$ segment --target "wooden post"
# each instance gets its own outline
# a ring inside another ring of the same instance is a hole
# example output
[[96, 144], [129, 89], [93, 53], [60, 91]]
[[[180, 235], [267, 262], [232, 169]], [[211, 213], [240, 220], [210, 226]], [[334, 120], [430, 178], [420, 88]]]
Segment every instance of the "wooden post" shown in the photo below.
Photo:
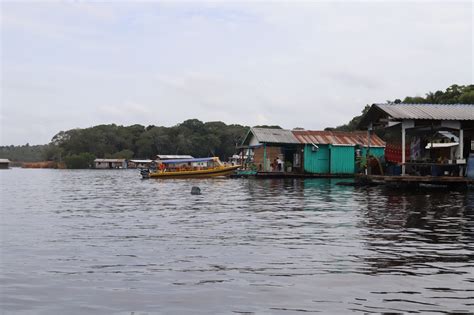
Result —
[[[459, 132], [459, 159], [464, 159], [463, 146], [464, 148], [464, 134], [463, 129], [460, 129]], [[464, 166], [460, 166], [459, 171], [459, 176], [463, 176], [464, 172]]]
[[406, 153], [405, 155], [405, 150], [406, 144], [405, 146], [406, 140], [405, 138], [406, 134], [405, 124], [403, 120], [402, 125], [402, 170], [401, 174], [402, 176], [406, 174], [405, 171], [406, 170], [405, 165], [405, 159]]
[[372, 126], [372, 122], [370, 122], [368, 128], [368, 141], [366, 155], [367, 171], [367, 175], [371, 175], [371, 167], [369, 162], [370, 154], [371, 135]]
[[264, 147], [263, 162], [263, 171], [265, 172], [267, 171], [266, 166], [266, 158], [267, 160], [266, 154], [267, 156], [266, 151], [266, 143], [264, 143]]

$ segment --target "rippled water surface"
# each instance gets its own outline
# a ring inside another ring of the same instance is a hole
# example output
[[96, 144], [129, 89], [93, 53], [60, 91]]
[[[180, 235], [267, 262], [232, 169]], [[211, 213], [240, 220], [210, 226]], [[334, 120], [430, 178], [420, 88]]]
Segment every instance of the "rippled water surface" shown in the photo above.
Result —
[[[0, 308], [5, 313], [50, 314], [116, 313], [125, 314], [202, 314], [217, 313], [296, 314], [304, 312], [341, 313], [371, 313], [392, 312], [419, 313], [468, 312], [474, 310], [474, 191], [452, 192], [441, 190], [409, 191], [399, 192], [378, 187], [360, 188], [334, 185], [341, 180], [312, 179], [298, 180], [207, 179], [191, 180], [141, 180], [135, 170], [100, 171], [36, 170], [11, 169], [0, 172], [1, 206]], [[190, 189], [197, 184], [203, 195], [190, 195]]]

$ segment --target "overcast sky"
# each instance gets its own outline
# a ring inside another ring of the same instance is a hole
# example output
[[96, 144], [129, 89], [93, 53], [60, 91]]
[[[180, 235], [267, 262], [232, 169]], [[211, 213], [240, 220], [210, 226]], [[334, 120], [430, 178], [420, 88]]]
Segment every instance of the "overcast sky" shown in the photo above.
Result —
[[1, 2], [1, 144], [47, 144], [58, 131], [109, 123], [171, 126], [190, 118], [248, 125], [277, 124], [285, 128], [302, 127], [316, 130], [345, 123], [360, 112], [365, 104], [424, 94], [429, 91], [447, 88], [451, 84], [473, 84], [473, 6], [471, 1], [461, 2], [315, 2], [173, 3], [140, 2], [96, 3], [81, 1], [62, 2]]

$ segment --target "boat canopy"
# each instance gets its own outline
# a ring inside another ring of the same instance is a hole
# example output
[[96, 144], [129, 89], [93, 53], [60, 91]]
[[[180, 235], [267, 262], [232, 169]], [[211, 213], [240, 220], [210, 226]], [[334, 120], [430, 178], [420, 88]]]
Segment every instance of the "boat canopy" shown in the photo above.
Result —
[[161, 163], [166, 164], [185, 163], [200, 162], [214, 161], [217, 160], [217, 157], [209, 157], [207, 158], [201, 158], [183, 159], [176, 159], [166, 160], [160, 161]]

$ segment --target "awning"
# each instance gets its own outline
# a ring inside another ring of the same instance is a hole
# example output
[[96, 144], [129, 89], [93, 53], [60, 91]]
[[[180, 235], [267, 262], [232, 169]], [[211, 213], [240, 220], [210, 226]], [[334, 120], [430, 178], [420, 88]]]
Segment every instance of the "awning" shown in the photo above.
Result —
[[429, 149], [434, 148], [434, 149], [439, 148], [446, 148], [458, 146], [460, 144], [455, 142], [453, 143], [429, 143], [425, 148], [425, 149]]

